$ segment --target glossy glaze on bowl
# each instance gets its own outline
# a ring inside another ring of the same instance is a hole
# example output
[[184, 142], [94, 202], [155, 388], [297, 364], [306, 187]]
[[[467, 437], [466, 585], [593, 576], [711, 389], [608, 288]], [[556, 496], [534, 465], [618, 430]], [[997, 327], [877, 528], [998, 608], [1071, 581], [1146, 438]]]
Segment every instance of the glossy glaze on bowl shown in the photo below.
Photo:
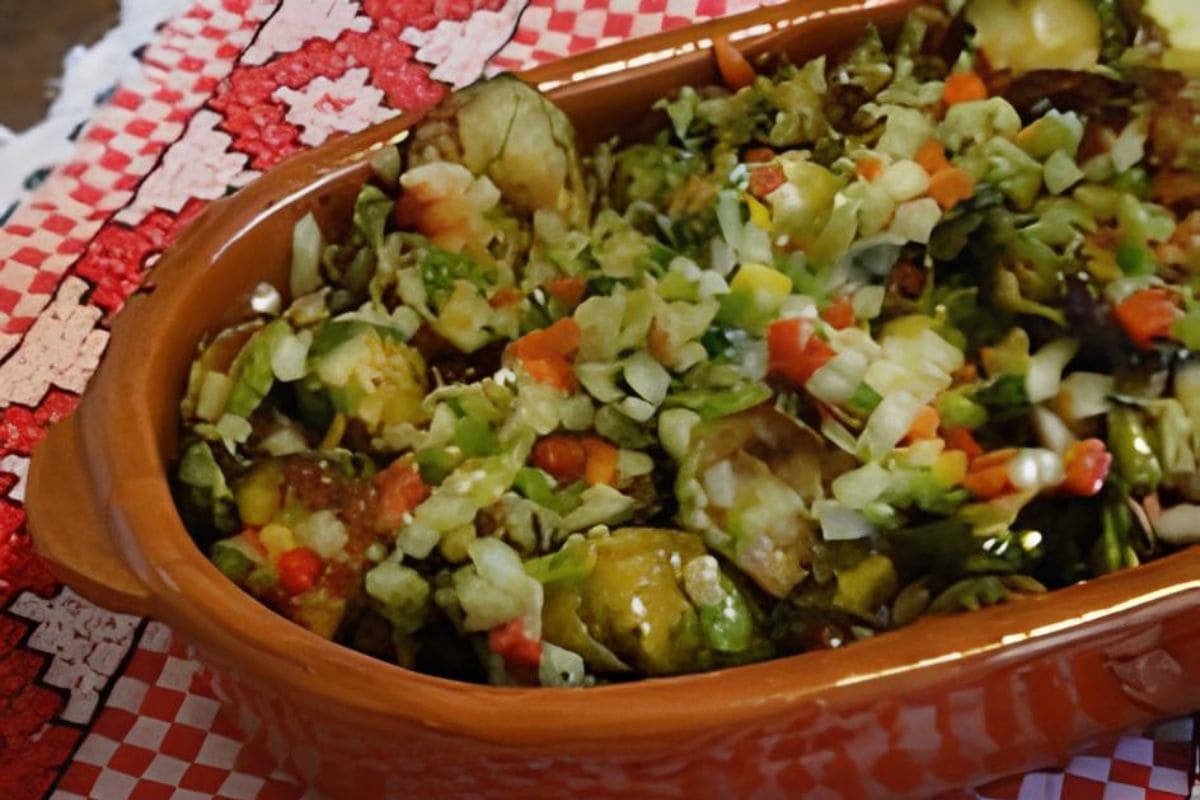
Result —
[[[344, 225], [373, 148], [401, 137], [413, 118], [400, 118], [293, 159], [229, 199], [213, 204], [157, 266], [149, 292], [134, 298], [116, 322], [108, 355], [75, 416], [55, 427], [34, 457], [27, 503], [35, 543], [64, 581], [105, 606], [161, 618], [195, 649], [247, 734], [262, 740], [289, 770], [335, 797], [801, 797], [856, 798], [919, 797], [1062, 760], [1070, 753], [1126, 728], [1200, 704], [1200, 593], [1200, 550], [1193, 548], [1145, 566], [1033, 599], [959, 616], [935, 618], [854, 646], [716, 672], [585, 690], [503, 689], [462, 684], [402, 670], [323, 640], [277, 616], [229, 583], [194, 546], [173, 507], [165, 468], [175, 454], [179, 400], [195, 345], [206, 334], [241, 315], [252, 287], [260, 280], [285, 281], [292, 224], [311, 209], [328, 232]], [[912, 1], [800, 0], [776, 7], [587, 54], [527, 73], [527, 79], [548, 89], [576, 122], [584, 141], [597, 141], [641, 119], [652, 100], [682, 85], [716, 78], [708, 43], [716, 33], [729, 33], [751, 54], [783, 47], [797, 60], [850, 44], [868, 18], [894, 25]]]

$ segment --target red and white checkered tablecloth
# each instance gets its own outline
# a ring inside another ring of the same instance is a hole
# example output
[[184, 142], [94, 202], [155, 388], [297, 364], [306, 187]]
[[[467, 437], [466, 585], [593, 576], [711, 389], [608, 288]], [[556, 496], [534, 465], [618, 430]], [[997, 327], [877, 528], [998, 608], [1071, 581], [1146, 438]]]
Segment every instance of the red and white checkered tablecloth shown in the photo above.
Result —
[[[74, 156], [51, 171], [25, 200], [0, 212], [0, 800], [89, 797], [103, 800], [169, 798], [301, 798], [306, 790], [246, 743], [219, 708], [204, 673], [163, 625], [99, 609], [57, 583], [30, 547], [22, 504], [30, 454], [48, 426], [73, 409], [107, 344], [109, 322], [166, 245], [205, 206], [291, 154], [403, 111], [430, 106], [452, 85], [464, 85], [484, 72], [527, 67], [608, 43], [755, 7], [761, 0], [200, 0], [163, 27], [140, 53], [140, 71], [109, 94], [77, 135]], [[1198, 727], [1187, 717], [1122, 740], [1112, 751], [1079, 756], [1061, 771], [1019, 776], [960, 797], [1031, 800], [1200, 800], [1195, 784]]]

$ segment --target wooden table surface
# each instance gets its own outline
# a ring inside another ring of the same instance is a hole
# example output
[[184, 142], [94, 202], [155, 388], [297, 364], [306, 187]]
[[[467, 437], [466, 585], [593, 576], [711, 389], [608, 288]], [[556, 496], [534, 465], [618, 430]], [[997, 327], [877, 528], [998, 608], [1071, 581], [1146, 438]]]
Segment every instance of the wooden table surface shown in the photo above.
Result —
[[116, 23], [120, 0], [0, 0], [0, 77], [0, 124], [19, 131], [42, 119], [54, 95], [54, 83], [60, 77], [63, 58], [72, 45], [93, 43]]

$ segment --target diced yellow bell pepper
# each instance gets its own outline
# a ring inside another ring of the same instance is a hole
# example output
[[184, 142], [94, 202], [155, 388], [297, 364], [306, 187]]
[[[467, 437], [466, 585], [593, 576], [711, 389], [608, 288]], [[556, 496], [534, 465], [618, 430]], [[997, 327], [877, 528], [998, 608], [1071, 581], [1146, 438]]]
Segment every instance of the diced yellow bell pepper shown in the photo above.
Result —
[[282, 474], [276, 462], [268, 462], [253, 471], [238, 488], [236, 498], [240, 517], [244, 525], [261, 526], [271, 521], [280, 508], [281, 502], [281, 488]]
[[270, 560], [274, 561], [283, 553], [296, 547], [297, 543], [294, 535], [290, 529], [280, 524], [273, 523], [265, 526], [259, 533], [259, 540], [267, 550]]
[[931, 471], [936, 478], [945, 485], [951, 486], [960, 484], [967, 474], [968, 464], [967, 454], [961, 450], [949, 450], [940, 454], [933, 466]]
[[730, 284], [731, 290], [736, 291], [763, 292], [771, 295], [783, 297], [791, 293], [794, 284], [790, 278], [777, 270], [765, 265], [751, 262], [741, 265]]
[[749, 211], [750, 220], [759, 228], [769, 233], [773, 230], [773, 224], [770, 210], [761, 202], [753, 196], [747, 193], [743, 193], [743, 198], [747, 204]]

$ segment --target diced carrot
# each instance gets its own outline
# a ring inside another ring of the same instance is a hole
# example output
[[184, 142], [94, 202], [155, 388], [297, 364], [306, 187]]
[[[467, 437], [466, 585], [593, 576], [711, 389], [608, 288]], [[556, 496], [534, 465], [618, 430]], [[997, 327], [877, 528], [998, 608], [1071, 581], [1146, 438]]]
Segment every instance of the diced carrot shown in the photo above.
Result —
[[553, 353], [568, 359], [573, 359], [579, 347], [582, 332], [577, 322], [572, 317], [566, 317], [541, 330], [533, 331], [514, 342], [517, 357], [524, 358], [526, 354], [535, 356]]
[[1017, 453], [1017, 448], [1001, 448], [978, 456], [972, 461], [971, 468], [971, 472], [982, 470], [1001, 465], [1007, 465]]
[[1106, 479], [1114, 457], [1107, 449], [1104, 442], [1099, 439], [1093, 438], [1078, 442], [1070, 446], [1064, 456], [1065, 477], [1060, 489], [1069, 494], [1079, 496], [1093, 496], [1100, 492]]
[[547, 472], [563, 483], [571, 483], [584, 477], [588, 457], [587, 452], [578, 437], [568, 434], [553, 434], [542, 438], [534, 445], [531, 455], [533, 465]]
[[960, 202], [969, 199], [974, 192], [974, 180], [965, 170], [955, 167], [949, 167], [931, 175], [928, 191], [928, 195], [936, 201], [944, 209], [951, 209]]
[[405, 515], [426, 499], [432, 491], [422, 479], [419, 472], [410, 462], [398, 460], [376, 476], [377, 501], [376, 524], [383, 529], [394, 529], [404, 524]]
[[924, 143], [913, 159], [931, 176], [951, 166], [946, 156], [942, 143], [936, 139], [931, 138]]
[[952, 372], [951, 375], [956, 384], [963, 384], [972, 383], [978, 380], [979, 376], [978, 368], [974, 362], [968, 361]]
[[1151, 288], [1135, 292], [1113, 308], [1114, 317], [1129, 337], [1140, 349], [1152, 349], [1154, 339], [1167, 336], [1174, 322], [1183, 315], [1171, 293], [1161, 288]]
[[321, 559], [314, 551], [306, 547], [296, 547], [281, 554], [276, 567], [279, 577], [280, 586], [290, 595], [300, 594], [313, 588], [323, 566]]
[[756, 75], [755, 70], [743, 54], [729, 40], [727, 36], [715, 36], [713, 42], [713, 49], [722, 82], [730, 89], [735, 91], [753, 84]]
[[757, 198], [764, 198], [784, 183], [786, 179], [782, 168], [776, 165], [754, 167], [750, 172], [749, 181], [749, 192]]
[[539, 356], [522, 357], [521, 362], [525, 369], [534, 380], [548, 385], [565, 392], [574, 392], [579, 385], [570, 363], [564, 358], [553, 353], [549, 353]]
[[511, 347], [511, 352], [521, 363], [529, 374], [536, 380], [564, 391], [573, 391], [578, 385], [570, 363], [579, 349], [581, 332], [577, 322], [568, 316], [543, 329], [534, 331], [515, 341]]
[[743, 156], [743, 161], [749, 164], [770, 162], [776, 157], [776, 153], [769, 148], [763, 147], [754, 147], [747, 150]]
[[599, 437], [593, 436], [587, 436], [582, 439], [582, 445], [587, 455], [587, 459], [584, 477], [587, 485], [606, 484], [612, 485], [616, 482], [617, 474], [618, 450], [614, 445]]
[[647, 349], [654, 358], [662, 364], [667, 365], [672, 361], [671, 338], [667, 329], [658, 323], [656, 316], [652, 321], [647, 336]]
[[855, 323], [855, 315], [853, 305], [850, 297], [843, 295], [824, 309], [821, 313], [823, 319], [834, 328], [840, 330], [848, 328]]
[[946, 80], [943, 95], [943, 100], [947, 107], [971, 101], [983, 100], [988, 97], [987, 86], [979, 75], [972, 70], [951, 74]]
[[947, 449], [963, 451], [967, 456], [968, 460], [972, 462], [984, 453], [984, 449], [975, 439], [968, 428], [962, 427], [955, 427], [944, 430], [943, 435]]
[[992, 499], [1004, 493], [1010, 486], [1009, 473], [1007, 463], [969, 472], [963, 480], [963, 486], [974, 495], [981, 499]]
[[910, 441], [924, 440], [936, 438], [940, 421], [940, 417], [936, 409], [931, 404], [921, 408], [914, 419], [905, 437]]
[[870, 182], [877, 180], [882, 174], [884, 170], [884, 164], [882, 160], [874, 157], [865, 157], [860, 159], [856, 163], [856, 174], [863, 179]]
[[497, 291], [488, 301], [490, 306], [494, 308], [503, 308], [520, 302], [523, 296], [519, 290], [513, 287], [505, 287]]
[[541, 643], [536, 639], [530, 638], [525, 629], [523, 620], [519, 618], [493, 628], [489, 633], [488, 644], [491, 650], [504, 658], [506, 663], [516, 666], [529, 668], [538, 667], [541, 657]]
[[573, 309], [582, 300], [587, 288], [587, 282], [583, 277], [563, 277], [552, 280], [546, 284], [546, 291], [553, 298], [569, 308]]

